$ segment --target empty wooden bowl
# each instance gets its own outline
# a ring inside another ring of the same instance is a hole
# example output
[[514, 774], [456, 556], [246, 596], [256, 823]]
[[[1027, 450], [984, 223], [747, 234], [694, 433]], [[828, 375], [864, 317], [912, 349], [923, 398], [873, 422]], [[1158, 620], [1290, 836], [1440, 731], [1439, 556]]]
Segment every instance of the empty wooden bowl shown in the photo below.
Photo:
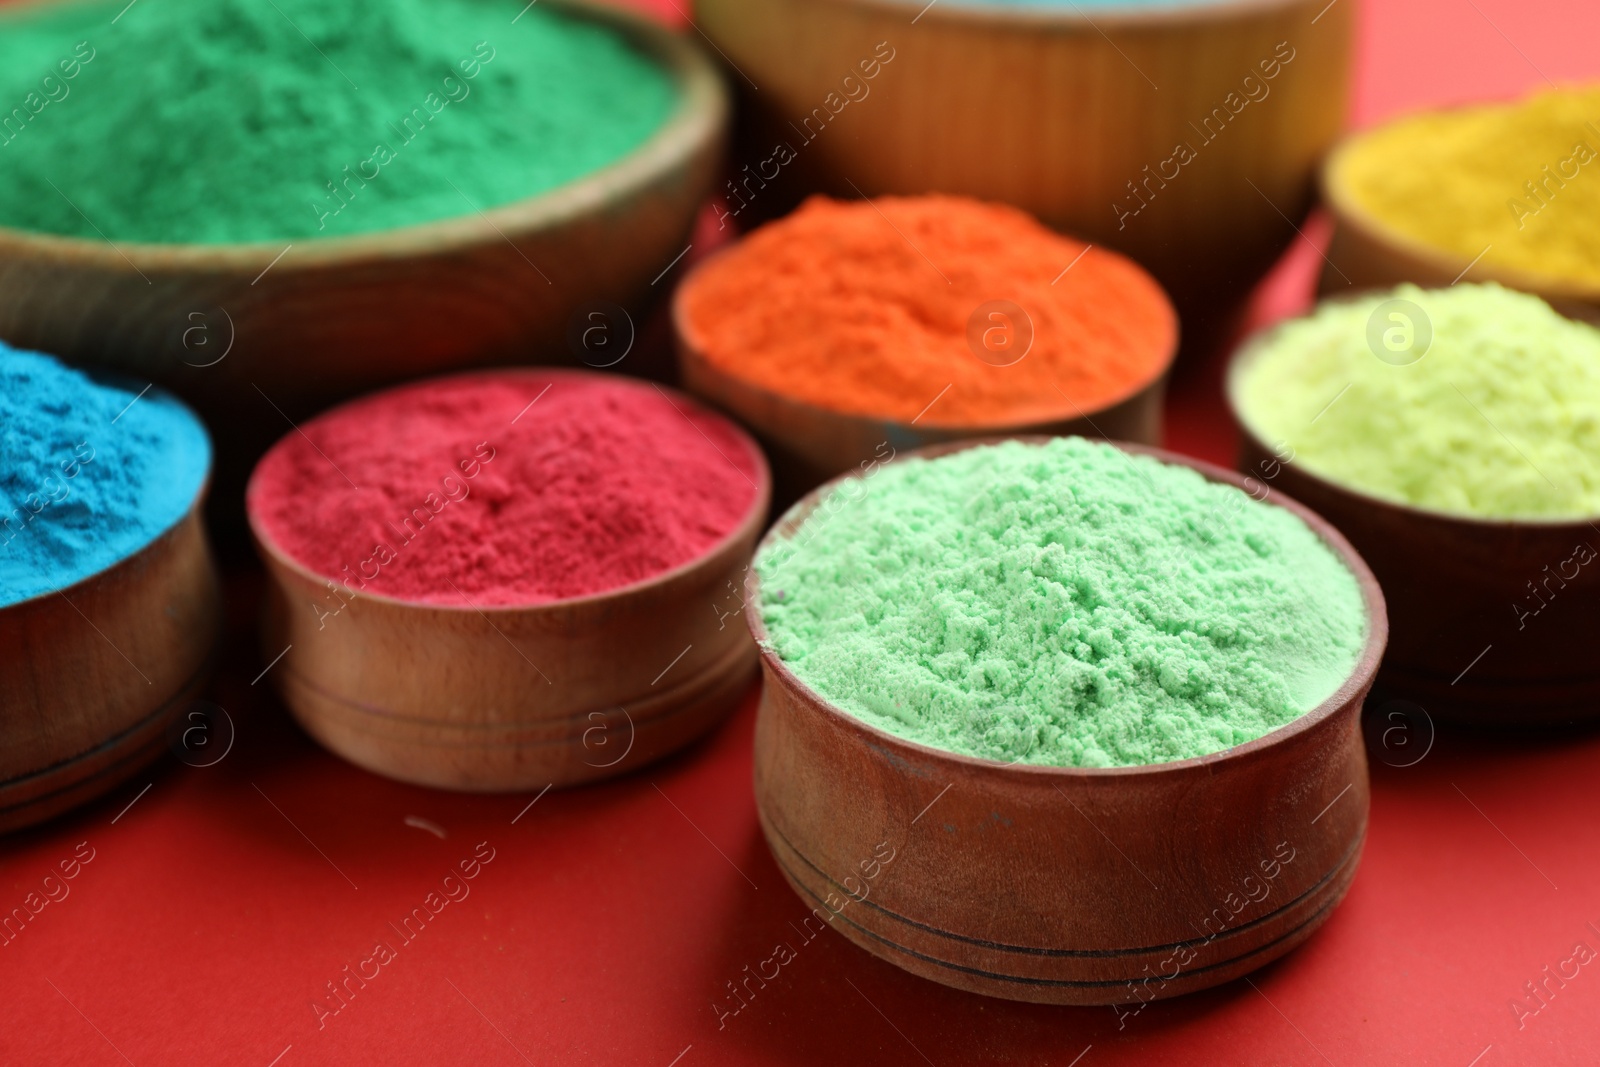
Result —
[[1016, 204], [1056, 228], [1127, 253], [1155, 274], [1180, 307], [1187, 345], [1225, 319], [1295, 236], [1294, 225], [1313, 204], [1315, 166], [1343, 127], [1355, 5], [1317, 0], [1226, 0], [1144, 8], [978, 5], [920, 0], [697, 0], [696, 21], [734, 67], [729, 79], [743, 91], [742, 131], [731, 170], [730, 203], [740, 219], [783, 211], [809, 191], [842, 196], [947, 192]]
[[705, 261], [686, 277], [674, 297], [672, 317], [680, 377], [687, 390], [736, 418], [759, 438], [772, 464], [780, 506], [846, 471], [868, 469], [904, 451], [945, 442], [1009, 435], [1081, 435], [1159, 444], [1167, 374], [1176, 351], [1176, 338], [1153, 375], [1129, 386], [1122, 395], [1085, 411], [1059, 395], [1060, 417], [1045, 421], [976, 424], [942, 422], [933, 395], [926, 413], [909, 422], [831, 409], [754, 384], [711, 363], [685, 309], [685, 297]]
[[729, 108], [719, 74], [697, 44], [645, 17], [615, 6], [578, 0], [543, 0], [544, 4], [612, 28], [668, 71], [679, 89], [676, 108], [653, 135], [623, 159], [552, 191], [478, 213], [463, 203], [460, 217], [373, 234], [243, 245], [157, 245], [74, 238], [0, 228], [0, 337], [17, 346], [56, 353], [73, 362], [111, 367], [163, 382], [190, 400], [224, 431], [219, 451], [249, 423], [267, 428], [262, 447], [286, 428], [274, 405], [295, 416], [372, 387], [457, 367], [518, 361], [575, 362], [565, 335], [581, 304], [599, 299], [637, 309], [656, 280], [685, 248], [695, 218], [714, 181]]
[[[1138, 767], [1083, 769], [1008, 764], [962, 756], [891, 736], [839, 709], [808, 688], [767, 648], [756, 572], [747, 579], [745, 617], [760, 646], [764, 683], [755, 740], [755, 786], [761, 825], [781, 870], [812, 911], [806, 929], [830, 924], [857, 945], [913, 973], [971, 992], [1046, 1004], [1135, 1004], [1217, 985], [1280, 957], [1310, 936], [1347, 892], [1359, 860], [1367, 822], [1368, 778], [1359, 720], [1361, 704], [1374, 679], [1387, 631], [1383, 597], [1369, 571], [1339, 533], [1304, 507], [1274, 493], [1270, 501], [1304, 520], [1350, 568], [1361, 584], [1369, 618], [1365, 648], [1346, 682], [1319, 707], [1257, 740], [1202, 758]], [[1192, 467], [1213, 481], [1242, 486], [1238, 475], [1159, 450], [1126, 444], [1125, 449]], [[763, 543], [790, 536], [826, 493], [826, 486], [794, 505]], [[928, 457], [971, 446], [961, 443], [922, 450]]]
[[218, 580], [199, 515], [205, 487], [178, 523], [134, 554], [64, 589], [0, 608], [0, 769], [0, 832], [32, 825], [107, 792], [159, 757], [167, 743], [166, 730], [204, 685], [220, 630], [221, 612]]
[[1227, 387], [1230, 408], [1241, 429], [1240, 471], [1310, 506], [1349, 539], [1377, 577], [1388, 604], [1392, 631], [1377, 685], [1382, 694], [1414, 700], [1435, 717], [1504, 726], [1546, 726], [1600, 718], [1600, 662], [1595, 653], [1596, 618], [1600, 618], [1600, 534], [1595, 529], [1600, 517], [1551, 522], [1496, 520], [1453, 515], [1388, 501], [1322, 477], [1276, 452], [1252, 428], [1238, 399], [1240, 384], [1265, 340], [1259, 337], [1241, 348], [1229, 369]]
[[1574, 280], [1535, 275], [1492, 264], [1421, 242], [1399, 232], [1360, 203], [1343, 174], [1351, 155], [1362, 150], [1364, 133], [1350, 135], [1327, 157], [1321, 172], [1322, 196], [1335, 224], [1321, 274], [1320, 291], [1326, 295], [1346, 295], [1354, 290], [1387, 289], [1407, 281], [1426, 288], [1443, 288], [1463, 279], [1475, 282], [1493, 281], [1512, 288], [1538, 295], [1564, 314], [1600, 325], [1600, 288]]
[[354, 592], [307, 569], [273, 543], [255, 514], [249, 517], [269, 578], [262, 647], [272, 683], [305, 730], [336, 754], [377, 773], [417, 784], [474, 792], [506, 792], [580, 783], [628, 773], [691, 742], [728, 715], [745, 695], [755, 670], [755, 649], [738, 616], [743, 577], [770, 503], [770, 474], [754, 442], [747, 444], [756, 465], [757, 492], [740, 524], [709, 552], [649, 580], [589, 596], [527, 606], [443, 606]]

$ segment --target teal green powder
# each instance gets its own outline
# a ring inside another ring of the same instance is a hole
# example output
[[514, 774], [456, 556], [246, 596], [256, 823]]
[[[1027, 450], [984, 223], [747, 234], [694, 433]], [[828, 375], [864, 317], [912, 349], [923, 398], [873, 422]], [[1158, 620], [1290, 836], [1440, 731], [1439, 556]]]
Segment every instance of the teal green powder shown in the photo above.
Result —
[[0, 607], [67, 587], [136, 553], [178, 522], [194, 503], [211, 466], [209, 437], [193, 413], [162, 391], [93, 378], [41, 354], [13, 350], [0, 343]]
[[770, 646], [802, 681], [836, 705], [895, 736], [967, 755], [1042, 765], [1093, 767], [1142, 765], [1202, 756], [1253, 740], [1316, 707], [1347, 679], [1365, 642], [1366, 615], [1358, 582], [1338, 558], [1297, 516], [1191, 471], [1074, 437], [1039, 445], [1009, 442], [929, 460], [899, 459], [835, 490], [789, 539], [770, 542], [756, 558]]
[[522, 5], [479, 0], [160, 0], [48, 4], [39, 11], [0, 17], [0, 225], [113, 241], [172, 243], [272, 242], [368, 232], [475, 213], [555, 188], [623, 158], [658, 129], [676, 104], [670, 74], [601, 25], [535, 4], [514, 19]]

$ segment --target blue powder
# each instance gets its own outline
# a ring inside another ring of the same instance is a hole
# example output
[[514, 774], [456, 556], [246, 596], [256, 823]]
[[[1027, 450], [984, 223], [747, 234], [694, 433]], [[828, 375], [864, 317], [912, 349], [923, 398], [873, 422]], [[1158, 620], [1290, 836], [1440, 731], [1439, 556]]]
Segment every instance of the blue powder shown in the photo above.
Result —
[[38, 353], [18, 351], [0, 344], [0, 573], [0, 607], [72, 585], [137, 552], [175, 524], [187, 513], [210, 469], [211, 441], [197, 418], [177, 400], [152, 388], [139, 397], [139, 389], [92, 377]]

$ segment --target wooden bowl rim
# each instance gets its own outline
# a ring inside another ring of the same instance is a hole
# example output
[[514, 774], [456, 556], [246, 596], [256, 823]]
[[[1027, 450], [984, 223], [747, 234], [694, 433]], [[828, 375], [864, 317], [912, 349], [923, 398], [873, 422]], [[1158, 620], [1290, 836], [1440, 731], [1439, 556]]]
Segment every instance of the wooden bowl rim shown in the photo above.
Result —
[[1167, 0], [1153, 7], [1116, 6], [1094, 9], [1093, 15], [1073, 6], [1027, 6], [1002, 2], [982, 5], [956, 0], [927, 4], [925, 0], [824, 0], [838, 7], [863, 9], [899, 19], [907, 12], [922, 11], [915, 21], [925, 19], [965, 30], [987, 27], [1028, 31], [1049, 30], [1076, 32], [1102, 36], [1102, 28], [1121, 30], [1188, 28], [1199, 25], [1239, 21], [1310, 4], [1309, 0], [1180, 0]]
[[765, 520], [772, 492], [771, 469], [758, 443], [736, 421], [679, 390], [644, 379], [575, 368], [506, 367], [438, 375], [405, 382], [355, 398], [319, 414], [319, 418], [345, 406], [391, 390], [457, 379], [523, 377], [572, 377], [609, 382], [620, 380], [638, 387], [655, 386], [667, 394], [670, 403], [686, 402], [702, 413], [726, 423], [754, 460], [756, 491], [746, 512], [724, 537], [699, 554], [670, 569], [629, 584], [581, 596], [527, 604], [459, 605], [406, 600], [382, 594], [356, 590], [334, 577], [317, 573], [294, 558], [266, 533], [249, 501], [265, 453], [252, 470], [245, 492], [247, 522], [259, 552], [274, 564], [319, 587], [331, 582], [357, 598], [412, 611], [481, 614], [487, 616], [532, 616], [589, 607], [604, 607], [669, 584], [703, 568], [744, 539], [759, 531]]
[[[930, 432], [957, 435], [983, 434], [1003, 436], [1025, 436], [1067, 422], [1087, 420], [1121, 406], [1162, 383], [1170, 373], [1181, 343], [1181, 319], [1165, 286], [1138, 261], [1118, 250], [1082, 243], [1122, 259], [1142, 272], [1160, 294], [1173, 324], [1173, 340], [1150, 377], [1134, 381], [1122, 391], [1089, 409], [1075, 404], [1064, 393], [1060, 394], [1073, 411], [1056, 417], [1019, 422], [975, 423], [946, 423], [934, 419], [912, 423], [885, 416], [826, 408], [796, 396], [780, 393], [725, 370], [709, 358], [699, 336], [692, 330], [685, 306], [688, 293], [707, 267], [741, 246], [749, 235], [744, 234], [704, 256], [686, 272], [673, 292], [670, 303], [670, 315], [677, 351], [680, 374], [684, 363], [693, 359], [707, 375], [724, 383], [732, 383], [774, 405], [786, 405], [822, 419], [855, 421], [910, 432]], [[1051, 229], [1052, 234], [1079, 239]]]
[[36, 609], [52, 597], [85, 592], [91, 584], [110, 582], [117, 571], [131, 567], [155, 550], [159, 544], [171, 537], [176, 531], [199, 512], [208, 494], [210, 486], [210, 464], [190, 504], [174, 521], [134, 551], [79, 579], [68, 585], [42, 592], [31, 597], [0, 606], [0, 614], [19, 609]]
[[[704, 149], [725, 125], [730, 106], [726, 89], [710, 58], [688, 39], [642, 13], [598, 0], [541, 0], [570, 16], [604, 25], [660, 66], [673, 84], [677, 101], [658, 127], [628, 153], [606, 165], [530, 197], [453, 216], [388, 229], [333, 237], [306, 236], [262, 241], [213, 244], [109, 241], [0, 226], [0, 254], [48, 256], [82, 268], [124, 271], [130, 267], [150, 273], [198, 270], [253, 272], [271, 264], [286, 244], [301, 247], [303, 252], [272, 269], [276, 275], [312, 272], [376, 259], [441, 254], [505, 240], [505, 234], [529, 235], [566, 225], [623, 198], [636, 196], [652, 182]], [[56, 3], [64, 0], [26, 0], [16, 10]]]
[[[1530, 530], [1542, 533], [1593, 531], [1600, 520], [1600, 513], [1585, 517], [1559, 518], [1494, 518], [1461, 514], [1405, 503], [1377, 496], [1362, 489], [1331, 480], [1299, 463], [1293, 463], [1294, 472], [1324, 492], [1346, 498], [1369, 510], [1400, 517], [1410, 522], [1435, 524], [1440, 527], [1472, 532]], [[1246, 416], [1238, 395], [1243, 380], [1274, 336], [1292, 322], [1299, 321], [1298, 317], [1260, 328], [1245, 338], [1229, 358], [1224, 377], [1224, 394], [1229, 413], [1249, 443], [1265, 453], [1275, 454]], [[1355, 302], [1363, 298], [1358, 295], [1327, 298], [1318, 305]]]
[[[49, 598], [81, 591], [91, 583], [110, 580], [115, 571], [132, 565], [146, 555], [192, 517], [203, 505], [208, 495], [215, 462], [215, 447], [206, 423], [180, 398], [160, 386], [150, 385], [149, 392], [175, 404], [185, 412], [199, 430], [207, 443], [206, 465], [190, 503], [177, 517], [135, 550], [80, 578], [68, 585], [42, 592], [28, 598], [0, 605], [0, 613], [28, 607], [37, 607]], [[97, 377], [112, 378], [126, 377], [98, 368], [89, 368]]]
[[1470, 270], [1478, 274], [1477, 282], [1491, 281], [1550, 300], [1566, 300], [1600, 305], [1600, 283], [1589, 283], [1497, 265], [1486, 265], [1396, 231], [1381, 217], [1360, 204], [1357, 196], [1340, 180], [1338, 172], [1348, 158], [1360, 151], [1371, 136], [1423, 115], [1446, 115], [1493, 106], [1508, 106], [1522, 101], [1480, 101], [1413, 111], [1342, 136], [1324, 158], [1317, 170], [1318, 189], [1336, 224], [1345, 226], [1394, 260], [1414, 260], [1442, 275], [1462, 280]]
[[[1351, 705], [1375, 678], [1388, 636], [1386, 604], [1378, 581], [1359, 554], [1332, 524], [1285, 494], [1275, 493], [1262, 503], [1284, 508], [1307, 525], [1353, 575], [1361, 591], [1367, 624], [1363, 647], [1345, 681], [1320, 704], [1271, 731], [1241, 745], [1197, 757], [1160, 763], [1098, 768], [1070, 767], [1006, 762], [961, 754], [890, 734], [836, 706], [797, 677], [772, 649], [761, 613], [759, 575], [753, 561], [747, 575], [744, 614], [764, 667], [791, 693], [842, 731], [864, 734], [874, 745], [895, 749], [922, 760], [956, 765], [977, 775], [1015, 776], [1017, 780], [1048, 784], [1091, 781], [1108, 782], [1183, 774], [1215, 774], [1218, 764], [1249, 762], [1276, 747], [1315, 729]], [[1213, 464], [1156, 447], [1121, 441], [1107, 441], [1113, 448], [1194, 470], [1210, 481], [1245, 490], [1245, 476]], [[847, 480], [863, 477], [857, 470], [828, 481], [799, 500], [774, 523], [757, 547], [756, 556], [797, 528], [826, 495]], [[902, 457], [929, 459], [959, 451], [1009, 441], [1042, 446], [1054, 437], [1014, 436], [951, 441], [904, 452]]]

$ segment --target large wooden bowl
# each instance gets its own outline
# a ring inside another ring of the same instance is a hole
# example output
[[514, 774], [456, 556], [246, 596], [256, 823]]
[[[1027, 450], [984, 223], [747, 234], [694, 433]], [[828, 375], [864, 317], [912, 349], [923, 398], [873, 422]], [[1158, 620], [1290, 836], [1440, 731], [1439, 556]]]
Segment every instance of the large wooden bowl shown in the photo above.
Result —
[[[1355, 5], [1321, 0], [1229, 0], [1161, 8], [1080, 10], [1068, 4], [1024, 8], [910, 0], [697, 0], [697, 22], [736, 68], [729, 77], [742, 91], [741, 134], [731, 169], [739, 220], [782, 212], [810, 191], [842, 196], [946, 192], [1017, 204], [1056, 228], [1128, 254], [1152, 271], [1178, 304], [1188, 345], [1215, 331], [1295, 236], [1294, 227], [1313, 204], [1315, 167], [1343, 127]], [[1232, 116], [1225, 99], [1248, 100], [1245, 75], [1254, 75], [1267, 94]], [[1279, 45], [1294, 58], [1266, 82], [1259, 64], [1273, 62]], [[1164, 165], [1182, 143], [1195, 152], [1188, 163]], [[789, 145], [793, 160], [773, 156], [777, 145]], [[1218, 106], [1229, 121], [1204, 123]]]
[[[1388, 289], [1407, 281], [1426, 288], [1442, 288], [1463, 280], [1477, 282], [1495, 281], [1507, 287], [1538, 295], [1564, 314], [1600, 325], [1600, 286], [1513, 270], [1423, 243], [1397, 231], [1362, 205], [1342, 177], [1341, 163], [1361, 148], [1365, 134], [1354, 134], [1339, 144], [1326, 160], [1321, 171], [1321, 193], [1335, 225], [1319, 283], [1322, 295], [1345, 295], [1355, 290]], [[1427, 166], [1424, 160], [1415, 160], [1412, 165]], [[1503, 204], [1496, 202], [1494, 209], [1503, 211]]]
[[218, 448], [226, 461], [230, 442], [247, 424], [267, 428], [262, 445], [287, 429], [274, 404], [296, 417], [366, 389], [452, 368], [504, 362], [574, 362], [565, 335], [575, 310], [583, 302], [602, 299], [637, 310], [657, 278], [684, 249], [694, 220], [714, 180], [729, 110], [720, 75], [693, 42], [638, 14], [585, 0], [542, 0], [546, 4], [611, 27], [668, 70], [680, 91], [677, 106], [658, 131], [628, 156], [579, 180], [524, 200], [476, 213], [463, 202], [461, 217], [372, 234], [239, 245], [136, 244], [0, 229], [0, 337], [17, 346], [51, 352], [75, 363], [105, 366], [164, 383], [188, 399], [224, 431]]
[[1391, 618], [1391, 636], [1377, 685], [1384, 695], [1415, 700], [1437, 719], [1453, 719], [1495, 726], [1549, 726], [1600, 718], [1600, 658], [1596, 654], [1597, 622], [1600, 618], [1600, 516], [1567, 521], [1510, 521], [1457, 516], [1389, 501], [1334, 482], [1280, 457], [1249, 423], [1238, 399], [1240, 386], [1265, 340], [1259, 337], [1242, 346], [1230, 366], [1226, 390], [1232, 415], [1242, 430], [1239, 469], [1292, 495], [1337, 527], [1366, 560], [1384, 591]]
[[209, 671], [222, 620], [219, 582], [199, 516], [204, 487], [180, 521], [138, 552], [65, 589], [0, 608], [0, 833], [35, 824], [109, 791], [160, 756], [167, 743], [166, 730], [198, 693]]
[[673, 332], [681, 381], [688, 391], [735, 417], [759, 438], [773, 467], [777, 501], [784, 506], [825, 481], [852, 470], [866, 469], [901, 452], [935, 444], [1005, 435], [1081, 435], [1159, 445], [1167, 375], [1177, 350], [1176, 337], [1151, 377], [1131, 384], [1121, 395], [1085, 411], [1058, 393], [1060, 416], [1044, 421], [973, 424], [948, 423], [940, 418], [933, 395], [927, 412], [911, 421], [883, 418], [822, 407], [806, 400], [778, 393], [729, 373], [706, 358], [704, 343], [690, 324], [685, 298], [707, 261], [703, 261], [681, 282], [672, 302]]
[[[964, 990], [1012, 999], [1057, 1004], [1134, 1004], [1213, 986], [1262, 966], [1306, 940], [1344, 896], [1356, 871], [1367, 825], [1368, 777], [1359, 721], [1362, 701], [1373, 682], [1387, 632], [1383, 597], [1369, 571], [1339, 533], [1302, 506], [1274, 493], [1270, 501], [1302, 518], [1357, 575], [1367, 607], [1368, 634], [1359, 662], [1341, 688], [1311, 712], [1255, 741], [1207, 757], [1141, 767], [1086, 769], [1015, 765], [965, 757], [892, 736], [842, 711], [808, 688], [767, 647], [755, 570], [746, 582], [746, 619], [760, 647], [764, 684], [755, 739], [755, 790], [762, 827], [780, 869], [811, 910], [807, 928], [830, 924], [854, 943], [908, 971]], [[1194, 468], [1214, 482], [1243, 485], [1233, 473], [1155, 449], [1127, 445], [1126, 449]], [[790, 535], [817, 504], [826, 486], [791, 508], [763, 544]], [[962, 442], [921, 451], [931, 456], [971, 446]]]
[[746, 443], [757, 464], [757, 493], [740, 524], [710, 552], [654, 578], [600, 594], [528, 606], [440, 606], [351, 591], [307, 569], [273, 542], [253, 513], [250, 524], [270, 579], [261, 647], [271, 681], [301, 725], [322, 744], [357, 765], [392, 778], [429, 786], [473, 792], [506, 792], [580, 783], [629, 773], [688, 744], [731, 713], [745, 694], [755, 669], [756, 652], [738, 616], [743, 577], [770, 504], [770, 474], [754, 442]]

